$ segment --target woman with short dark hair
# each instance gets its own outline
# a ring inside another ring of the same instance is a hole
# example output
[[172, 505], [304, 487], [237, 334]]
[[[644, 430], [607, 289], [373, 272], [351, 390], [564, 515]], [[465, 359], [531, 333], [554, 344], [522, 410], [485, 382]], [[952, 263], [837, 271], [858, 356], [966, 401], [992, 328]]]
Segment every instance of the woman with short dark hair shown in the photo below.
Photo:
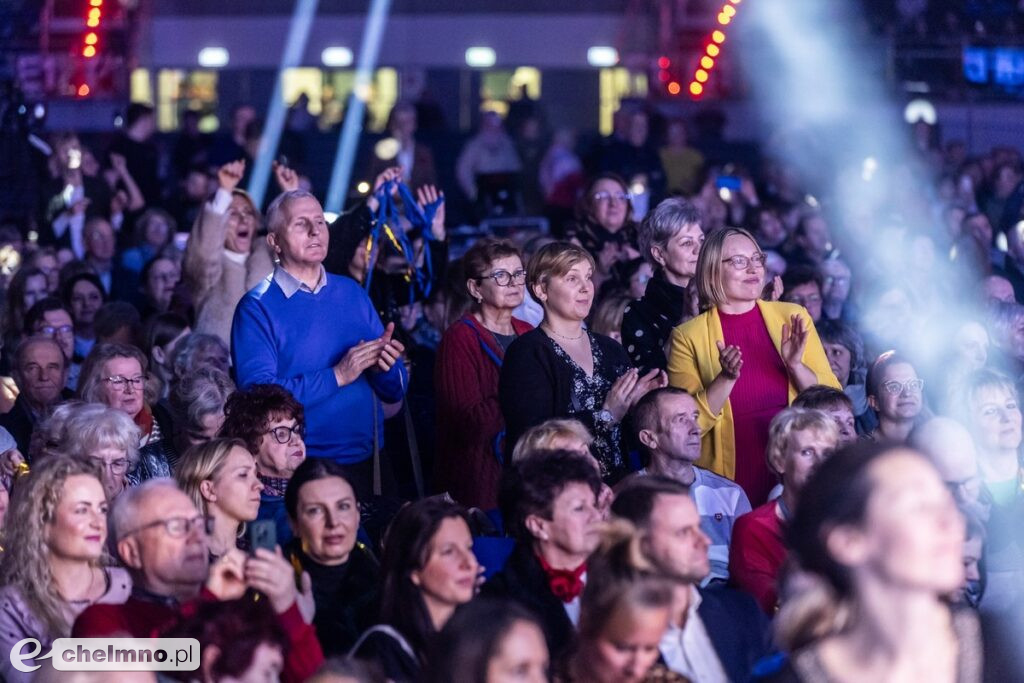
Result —
[[473, 245], [463, 258], [463, 268], [467, 278], [464, 285], [474, 304], [472, 309], [449, 327], [442, 338], [435, 364], [438, 442], [435, 486], [465, 505], [485, 509], [495, 508], [502, 463], [514, 444], [506, 444], [504, 438], [505, 425], [498, 399], [499, 375], [507, 349], [517, 337], [531, 330], [532, 326], [512, 316], [512, 312], [524, 299], [526, 274], [519, 251], [510, 242], [485, 238]]

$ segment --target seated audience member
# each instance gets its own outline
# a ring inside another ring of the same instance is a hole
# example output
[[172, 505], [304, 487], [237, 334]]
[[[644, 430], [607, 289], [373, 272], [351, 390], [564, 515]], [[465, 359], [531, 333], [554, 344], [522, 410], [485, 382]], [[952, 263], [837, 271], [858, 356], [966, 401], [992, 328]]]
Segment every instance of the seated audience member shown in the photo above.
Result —
[[632, 523], [644, 538], [644, 553], [659, 571], [674, 581], [672, 614], [660, 647], [662, 658], [669, 668], [693, 681], [745, 681], [750, 677], [754, 664], [769, 651], [769, 629], [767, 619], [750, 596], [720, 584], [697, 588], [711, 569], [708, 550], [711, 540], [702, 531], [703, 519], [693, 502], [690, 488], [674, 479], [653, 475], [632, 479], [620, 490], [612, 507], [613, 515]]
[[374, 623], [380, 599], [380, 566], [368, 548], [357, 540], [360, 518], [356, 495], [342, 466], [326, 459], [307, 459], [295, 471], [288, 484], [285, 495], [285, 508], [295, 534], [293, 541], [286, 549], [294, 566], [310, 574], [316, 610], [313, 623], [326, 656], [346, 655], [362, 632]]
[[30, 444], [33, 432], [59, 402], [64, 399], [68, 368], [68, 362], [59, 344], [54, 340], [43, 337], [33, 337], [22, 342], [15, 353], [13, 374], [19, 390], [19, 394], [11, 410], [0, 416], [0, 426], [7, 430], [14, 438], [20, 451], [27, 456], [30, 452]]
[[502, 446], [505, 425], [498, 400], [499, 376], [506, 350], [518, 336], [530, 330], [532, 326], [514, 317], [512, 312], [524, 299], [526, 274], [519, 250], [510, 242], [484, 238], [474, 244], [461, 260], [467, 277], [463, 285], [473, 301], [471, 310], [450, 326], [441, 340], [435, 365], [438, 441], [438, 454], [435, 460], [436, 486], [467, 506], [488, 510], [496, 507], [498, 486], [504, 454], [511, 448]]
[[39, 301], [47, 296], [47, 278], [40, 269], [23, 265], [17, 269], [7, 285], [4, 297], [4, 309], [2, 319], [3, 365], [5, 370], [10, 361], [10, 355], [22, 340], [26, 325], [27, 312]]
[[175, 473], [177, 483], [204, 515], [214, 520], [207, 540], [212, 563], [238, 545], [246, 524], [256, 519], [260, 503], [261, 484], [256, 475], [255, 460], [241, 440], [222, 438], [212, 440], [189, 449], [178, 462]]
[[168, 401], [169, 406], [175, 428], [174, 438], [176, 450], [183, 453], [191, 447], [208, 441], [217, 435], [225, 419], [224, 411], [227, 400], [235, 390], [235, 386], [228, 375], [212, 367], [201, 367], [193, 373], [185, 376], [174, 383]]
[[919, 378], [914, 367], [907, 359], [892, 350], [879, 355], [868, 372], [866, 389], [869, 405], [878, 418], [878, 426], [866, 436], [869, 440], [886, 441], [893, 443], [904, 443], [924, 410], [923, 397], [924, 380]]
[[600, 542], [599, 527], [601, 516], [596, 506], [601, 481], [590, 461], [578, 454], [565, 451], [544, 451], [515, 464], [504, 475], [499, 500], [505, 526], [516, 539], [516, 546], [504, 568], [485, 583], [482, 590], [486, 595], [513, 599], [533, 611], [541, 622], [552, 658], [558, 658], [567, 652], [579, 618], [580, 598], [586, 579], [588, 558]]
[[499, 399], [507, 427], [507, 440], [512, 444], [529, 428], [553, 417], [578, 419], [585, 424], [594, 436], [593, 451], [601, 465], [603, 475], [611, 481], [621, 478], [628, 470], [622, 451], [620, 423], [631, 405], [649, 390], [665, 384], [665, 375], [657, 369], [643, 375], [630, 366], [629, 359], [621, 345], [607, 337], [586, 330], [582, 324], [590, 312], [594, 296], [594, 261], [589, 253], [569, 242], [558, 242], [543, 246], [529, 263], [527, 281], [530, 293], [544, 306], [545, 316], [540, 326], [520, 336], [507, 352], [499, 381]]
[[473, 599], [481, 570], [472, 549], [473, 541], [464, 508], [441, 497], [421, 499], [404, 507], [396, 516], [387, 532], [382, 559], [382, 599], [378, 624], [363, 633], [352, 650], [352, 656], [376, 663], [394, 683], [410, 683], [417, 681], [424, 665], [431, 657], [430, 642], [444, 626], [457, 608]]
[[42, 336], [52, 338], [61, 346], [68, 364], [68, 376], [66, 384], [66, 388], [72, 391], [76, 390], [81, 368], [81, 362], [74, 357], [74, 330], [73, 321], [70, 313], [62, 302], [55, 297], [47, 297], [40, 300], [30, 308], [25, 317], [25, 333], [31, 336]]
[[630, 414], [630, 420], [635, 438], [646, 458], [645, 474], [666, 477], [686, 485], [700, 516], [701, 529], [710, 541], [710, 573], [701, 579], [728, 579], [729, 546], [735, 521], [738, 517], [752, 510], [746, 495], [738, 485], [714, 473], [694, 465], [701, 455], [701, 430], [697, 423], [699, 412], [696, 400], [682, 389], [668, 387], [650, 392], [635, 405]]
[[[68, 637], [75, 617], [92, 603], [121, 603], [129, 597], [132, 581], [124, 569], [104, 566], [107, 529], [107, 501], [96, 464], [56, 455], [33, 465], [30, 475], [19, 478], [11, 503], [0, 563], [0, 646], [5, 654], [11, 653], [16, 643], [26, 638], [35, 638], [41, 646], [40, 653], [48, 653], [55, 639]], [[14, 669], [11, 657], [5, 656], [0, 659], [0, 677], [11, 683], [32, 680], [33, 674]], [[30, 667], [36, 661], [30, 658], [22, 661]]]
[[822, 295], [823, 283], [822, 277], [817, 268], [798, 264], [788, 268], [782, 277], [783, 287], [783, 292], [780, 299], [785, 302], [794, 303], [804, 307], [814, 323], [819, 323], [822, 313], [823, 299]]
[[838, 320], [851, 317], [846, 305], [850, 295], [852, 274], [849, 266], [842, 260], [838, 258], [828, 258], [820, 266], [820, 271], [823, 278], [822, 297], [822, 306], [823, 320]]
[[499, 683], [516, 680], [531, 683], [543, 683], [548, 681], [549, 659], [543, 632], [532, 614], [517, 603], [480, 597], [473, 600], [455, 612], [433, 643], [431, 660], [422, 681], [426, 683], [449, 683], [453, 681], [471, 681], [481, 683]]
[[162, 313], [153, 316], [147, 320], [142, 333], [142, 347], [148, 356], [151, 380], [159, 380], [160, 386], [159, 399], [166, 399], [171, 389], [174, 378], [171, 360], [175, 347], [192, 332], [187, 321], [176, 313]]
[[175, 253], [171, 252], [159, 255], [146, 263], [141, 273], [140, 295], [137, 299], [136, 304], [142, 319], [147, 319], [155, 315], [167, 313], [171, 307], [173, 297], [181, 277], [181, 269]]
[[776, 635], [780, 645], [792, 655], [779, 662], [782, 670], [766, 675], [765, 680], [811, 682], [840, 680], [869, 681], [902, 679], [918, 681], [980, 681], [982, 658], [980, 632], [974, 610], [950, 608], [949, 597], [963, 582], [964, 523], [948, 491], [924, 456], [892, 443], [864, 443], [841, 451], [811, 474], [786, 532], [786, 541], [800, 570], [802, 588], [788, 597], [776, 619]]
[[194, 614], [179, 622], [164, 635], [169, 638], [195, 638], [199, 644], [199, 669], [194, 672], [174, 672], [166, 674], [171, 678], [192, 682], [197, 680], [201, 683], [215, 683], [223, 681], [254, 682], [280, 680], [289, 643], [288, 639], [273, 610], [266, 600], [254, 601], [248, 596], [239, 599], [220, 602], [200, 603]]
[[853, 443], [857, 441], [856, 423], [853, 412], [853, 403], [847, 394], [832, 387], [821, 385], [814, 385], [799, 393], [792, 403], [793, 407], [820, 411], [825, 413], [833, 419], [839, 431], [839, 438], [838, 445], [842, 447]]
[[127, 487], [140, 482], [133, 475], [138, 469], [140, 430], [136, 424], [122, 412], [102, 405], [94, 404], [77, 404], [60, 423], [60, 435], [54, 435], [60, 440], [56, 450], [80, 459], [91, 459], [98, 467], [108, 503], [112, 503]]
[[991, 501], [981, 478], [976, 447], [970, 432], [959, 421], [946, 417], [935, 417], [914, 428], [907, 443], [928, 457], [951, 492], [958, 506], [965, 514], [986, 521], [990, 512]]
[[638, 230], [638, 239], [641, 255], [654, 266], [655, 271], [642, 297], [628, 305], [624, 312], [621, 327], [623, 343], [632, 362], [643, 371], [654, 369], [666, 370], [667, 362], [665, 347], [673, 328], [692, 316], [690, 286], [696, 274], [697, 257], [704, 239], [701, 213], [694, 205], [680, 198], [674, 197], [663, 201], [643, 219]]
[[303, 406], [284, 388], [275, 384], [261, 384], [233, 393], [226, 401], [224, 421], [219, 433], [221, 437], [240, 439], [256, 460], [256, 473], [262, 485], [258, 518], [275, 521], [278, 542], [285, 547], [293, 537], [285, 505], [285, 494], [288, 482], [297, 467], [306, 459], [305, 430], [305, 414]]
[[[579, 420], [554, 418], [528, 429], [518, 441], [512, 455], [512, 463], [518, 462], [539, 451], [565, 450], [579, 453], [591, 461], [600, 476], [600, 465], [590, 449], [594, 439], [585, 426]], [[612, 489], [602, 481], [601, 492], [598, 497], [598, 506], [603, 518], [607, 517], [608, 510], [614, 496]]]
[[108, 298], [100, 280], [92, 271], [87, 269], [64, 278], [62, 268], [61, 287], [61, 298], [72, 314], [75, 331], [75, 355], [80, 358], [87, 356], [95, 343], [95, 316]]
[[863, 341], [860, 334], [852, 327], [840, 321], [825, 320], [816, 325], [830, 366], [839, 381], [843, 391], [851, 400], [853, 413], [859, 433], [868, 433], [877, 427], [877, 418], [868, 405], [866, 387], [867, 368]]
[[267, 209], [268, 242], [279, 261], [271, 276], [243, 296], [234, 312], [231, 350], [239, 388], [248, 389], [257, 384], [275, 383], [288, 390], [305, 408], [305, 439], [312, 457], [329, 457], [349, 467], [356, 490], [363, 495], [372, 488], [374, 448], [383, 442], [384, 425], [379, 403], [397, 403], [406, 393], [409, 373], [399, 359], [405, 346], [394, 337], [394, 322], [385, 328], [365, 291], [351, 278], [326, 273], [323, 263], [329, 249], [329, 234], [321, 205], [313, 195], [303, 190], [283, 192]]
[[98, 343], [83, 364], [79, 390], [81, 398], [86, 401], [100, 403], [125, 413], [138, 425], [142, 433], [139, 449], [138, 467], [131, 475], [137, 481], [144, 481], [151, 478], [169, 476], [177, 456], [171, 444], [173, 429], [168, 411], [159, 405], [151, 406], [146, 403], [144, 393], [146, 378], [146, 358], [138, 348], [121, 344]]
[[621, 521], [607, 532], [601, 546], [590, 558], [587, 585], [582, 596], [579, 626], [579, 638], [574, 651], [564, 663], [564, 672], [557, 679], [566, 683], [618, 683], [625, 680], [646, 683], [670, 681], [683, 683], [688, 680], [659, 664], [659, 645], [669, 625], [673, 597], [672, 582], [657, 569], [641, 550], [643, 541], [631, 524]]
[[729, 559], [731, 579], [736, 586], [752, 595], [766, 613], [773, 614], [778, 605], [777, 580], [787, 552], [783, 540], [783, 530], [790, 519], [801, 490], [815, 467], [831, 453], [838, 443], [838, 430], [833, 420], [821, 411], [790, 408], [779, 413], [770, 424], [767, 458], [770, 467], [782, 479], [783, 489], [781, 495], [738, 519], [734, 527]]
[[184, 338], [174, 347], [169, 361], [172, 374], [172, 383], [193, 374], [201, 367], [211, 367], [225, 374], [229, 374], [229, 354], [227, 344], [217, 336], [198, 332], [193, 332]]
[[247, 558], [241, 551], [231, 551], [210, 567], [206, 531], [211, 528], [211, 520], [199, 513], [191, 499], [170, 479], [152, 479], [129, 490], [116, 501], [112, 514], [112, 528], [119, 558], [132, 576], [133, 586], [131, 595], [123, 604], [90, 606], [78, 617], [72, 630], [72, 637], [153, 637], [170, 627], [183, 616], [194, 613], [200, 603], [218, 600], [229, 600], [241, 597], [246, 589], [257, 590], [267, 598], [288, 638], [288, 647], [282, 680], [299, 682], [312, 675], [323, 659], [314, 629], [306, 623], [302, 608], [309, 598], [297, 592], [292, 568], [281, 555], [260, 548]]

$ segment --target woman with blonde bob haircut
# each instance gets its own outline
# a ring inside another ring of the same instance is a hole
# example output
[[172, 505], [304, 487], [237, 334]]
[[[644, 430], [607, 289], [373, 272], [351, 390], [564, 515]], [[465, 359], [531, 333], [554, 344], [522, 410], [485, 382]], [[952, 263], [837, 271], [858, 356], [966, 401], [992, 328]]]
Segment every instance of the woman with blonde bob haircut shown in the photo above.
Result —
[[[0, 659], [0, 679], [11, 682], [31, 681], [34, 675], [14, 669], [8, 653], [24, 638], [34, 638], [42, 645], [38, 653], [48, 652], [55, 639], [70, 636], [72, 623], [85, 608], [94, 603], [120, 604], [128, 600], [132, 581], [124, 569], [107, 566], [106, 547], [108, 502], [95, 463], [62, 455], [55, 455], [33, 465], [31, 473], [17, 480], [7, 517], [4, 550], [0, 564], [0, 647], [4, 654]], [[30, 666], [33, 660], [21, 660]]]
[[724, 228], [706, 238], [697, 261], [697, 287], [704, 313], [676, 328], [672, 333], [668, 367], [669, 383], [694, 395], [700, 407], [700, 426], [709, 432], [702, 441], [702, 456], [697, 464], [736, 481], [745, 491], [754, 507], [764, 503], [776, 480], [764, 460], [769, 424], [776, 413], [788, 406], [800, 391], [820, 383], [840, 389], [808, 312], [800, 305], [760, 300], [765, 281], [765, 256], [750, 233], [740, 228]]
[[526, 430], [552, 417], [578, 419], [594, 436], [593, 450], [605, 477], [617, 480], [626, 470], [620, 442], [620, 423], [630, 407], [649, 390], [666, 384], [664, 373], [656, 370], [642, 376], [634, 369], [621, 345], [609, 338], [584, 328], [584, 321], [590, 313], [594, 298], [594, 260], [585, 250], [571, 243], [556, 242], [543, 246], [531, 260], [527, 272], [527, 284], [531, 293], [544, 309], [544, 319], [539, 327], [520, 336], [507, 350], [499, 381], [499, 400], [506, 423], [508, 443], [515, 443]]
[[247, 521], [256, 520], [259, 508], [262, 485], [256, 475], [255, 457], [247, 450], [243, 441], [233, 438], [217, 438], [190, 448], [182, 457], [175, 473], [175, 479], [184, 492], [192, 499], [198, 509], [213, 520], [213, 529], [209, 537], [209, 549], [212, 557], [219, 558], [235, 547]]

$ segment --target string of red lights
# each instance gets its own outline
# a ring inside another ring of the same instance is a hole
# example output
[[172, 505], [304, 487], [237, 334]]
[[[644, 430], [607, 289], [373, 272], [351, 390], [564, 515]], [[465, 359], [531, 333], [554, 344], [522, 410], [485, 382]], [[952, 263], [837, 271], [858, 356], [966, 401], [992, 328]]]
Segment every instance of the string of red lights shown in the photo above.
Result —
[[87, 0], [87, 13], [85, 18], [86, 30], [83, 35], [81, 51], [81, 55], [86, 61], [86, 67], [81, 72], [81, 78], [73, 86], [78, 97], [85, 97], [90, 94], [91, 89], [88, 83], [89, 61], [94, 60], [100, 52], [100, 36], [103, 13], [102, 9], [104, 0]]

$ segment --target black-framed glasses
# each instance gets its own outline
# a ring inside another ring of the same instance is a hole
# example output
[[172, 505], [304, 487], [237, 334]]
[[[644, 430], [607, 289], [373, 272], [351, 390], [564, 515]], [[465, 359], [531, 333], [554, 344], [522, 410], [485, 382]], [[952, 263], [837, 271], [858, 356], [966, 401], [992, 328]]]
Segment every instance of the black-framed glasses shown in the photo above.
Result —
[[130, 378], [125, 377], [121, 375], [116, 375], [103, 378], [109, 385], [117, 391], [122, 392], [126, 391], [129, 386], [136, 390], [142, 390], [145, 384], [145, 377], [140, 375]]
[[291, 427], [285, 426], [280, 426], [267, 430], [265, 433], [272, 435], [275, 440], [280, 444], [286, 444], [290, 442], [293, 434], [302, 440], [304, 433], [304, 428], [297, 424]]
[[600, 191], [592, 194], [593, 201], [600, 203], [603, 203], [615, 201], [622, 203], [626, 203], [631, 199], [631, 195], [629, 193], [621, 192], [614, 192]]
[[168, 519], [155, 521], [136, 528], [123, 535], [128, 536], [148, 529], [162, 526], [169, 537], [180, 538], [187, 536], [198, 525], [208, 535], [212, 533], [214, 526], [214, 520], [212, 516], [200, 515], [192, 518], [182, 517], [173, 517]]
[[783, 296], [783, 300], [792, 303], [798, 304], [806, 307], [808, 304], [815, 303], [819, 303], [823, 300], [819, 294], [801, 295], [788, 294]]
[[513, 284], [518, 285], [524, 284], [526, 280], [526, 271], [523, 269], [519, 269], [511, 273], [504, 270], [499, 270], [487, 275], [480, 276], [477, 280], [489, 279], [493, 279], [498, 286], [506, 287]]
[[38, 329], [39, 333], [49, 337], [73, 335], [74, 329], [72, 325], [63, 325], [61, 326], [43, 326]]
[[901, 395], [905, 391], [914, 394], [920, 393], [924, 388], [924, 379], [913, 379], [905, 382], [891, 381], [885, 382], [881, 385], [887, 393], [893, 396]]
[[736, 270], [746, 270], [752, 263], [755, 267], [764, 268], [767, 259], [763, 253], [758, 253], [751, 256], [736, 255], [721, 261], [724, 263], [728, 263]]

